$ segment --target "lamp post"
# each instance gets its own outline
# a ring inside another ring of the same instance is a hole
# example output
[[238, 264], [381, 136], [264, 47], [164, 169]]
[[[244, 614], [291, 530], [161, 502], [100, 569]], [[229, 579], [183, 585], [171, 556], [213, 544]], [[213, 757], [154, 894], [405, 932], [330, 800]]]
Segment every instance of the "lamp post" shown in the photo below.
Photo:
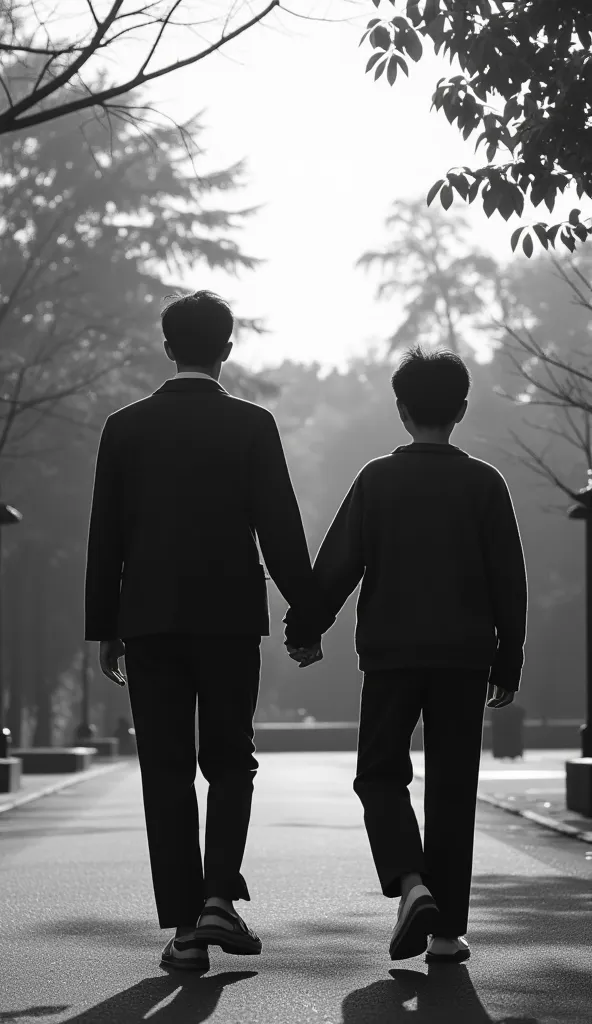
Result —
[[75, 734], [76, 742], [84, 744], [93, 738], [96, 732], [96, 728], [89, 723], [90, 711], [90, 683], [91, 675], [88, 646], [85, 642], [82, 653], [81, 673], [82, 695], [81, 723], [77, 728]]
[[[5, 726], [4, 701], [4, 681], [1, 636], [0, 639], [0, 759], [6, 759], [10, 757], [11, 741], [11, 737], [10, 730]], [[22, 515], [18, 510], [7, 504], [0, 503], [0, 569], [1, 567], [2, 539], [2, 527], [19, 523], [22, 519]], [[1, 625], [1, 600], [0, 602], [0, 627]]]
[[588, 486], [580, 491], [582, 499], [568, 510], [568, 518], [575, 520], [585, 520], [585, 584], [586, 592], [585, 596], [586, 618], [586, 723], [581, 729], [582, 757], [592, 757], [592, 609], [592, 472], [589, 471], [589, 481]]
[[568, 509], [568, 518], [575, 520], [585, 520], [585, 593], [586, 627], [586, 720], [580, 730], [581, 738], [581, 758], [566, 762], [566, 801], [568, 809], [587, 815], [592, 814], [592, 470], [588, 469], [588, 486], [580, 490], [581, 499]]

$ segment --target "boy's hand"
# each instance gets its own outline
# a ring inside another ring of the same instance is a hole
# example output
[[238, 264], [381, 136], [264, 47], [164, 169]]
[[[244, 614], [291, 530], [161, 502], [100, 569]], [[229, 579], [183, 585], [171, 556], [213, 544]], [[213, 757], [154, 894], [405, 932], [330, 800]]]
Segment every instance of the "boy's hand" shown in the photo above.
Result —
[[126, 679], [119, 667], [119, 659], [125, 655], [125, 647], [121, 639], [100, 641], [99, 657], [101, 670], [106, 677], [120, 686], [126, 686]]
[[500, 686], [495, 684], [489, 684], [487, 694], [487, 706], [491, 708], [500, 708], [510, 704], [513, 700], [515, 695], [515, 691], [509, 691], [504, 689]]
[[291, 659], [298, 662], [300, 668], [308, 667], [318, 661], [322, 660], [323, 656], [321, 642], [316, 643], [309, 648], [296, 648], [286, 644], [287, 651]]

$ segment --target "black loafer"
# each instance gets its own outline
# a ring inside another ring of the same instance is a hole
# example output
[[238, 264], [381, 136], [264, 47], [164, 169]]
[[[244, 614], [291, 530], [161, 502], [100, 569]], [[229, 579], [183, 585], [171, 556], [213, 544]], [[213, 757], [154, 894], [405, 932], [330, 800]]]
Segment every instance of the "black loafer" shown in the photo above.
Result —
[[[224, 952], [240, 955], [260, 955], [262, 948], [262, 942], [255, 932], [249, 928], [241, 917], [237, 914], [233, 914], [218, 906], [205, 907], [200, 916], [196, 930], [196, 938], [203, 944], [219, 946]], [[234, 926], [230, 929], [215, 924], [201, 925], [200, 921], [204, 916], [213, 917], [219, 917], [230, 922]]]
[[210, 962], [207, 947], [202, 941], [198, 941], [194, 934], [180, 938], [171, 938], [161, 953], [161, 966], [182, 970], [207, 972], [210, 968]]

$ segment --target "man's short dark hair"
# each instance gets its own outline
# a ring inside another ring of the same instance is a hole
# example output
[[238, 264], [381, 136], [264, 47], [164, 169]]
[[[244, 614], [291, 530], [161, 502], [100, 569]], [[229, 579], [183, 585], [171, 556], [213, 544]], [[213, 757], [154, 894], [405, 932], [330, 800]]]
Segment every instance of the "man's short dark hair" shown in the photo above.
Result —
[[176, 362], [181, 365], [211, 367], [220, 356], [232, 333], [234, 325], [234, 319], [228, 303], [217, 294], [207, 290], [200, 290], [188, 295], [171, 296], [161, 315], [163, 332]]
[[471, 382], [469, 370], [461, 358], [451, 350], [437, 350], [427, 351], [418, 345], [406, 353], [392, 376], [392, 386], [397, 400], [405, 406], [414, 424], [425, 427], [444, 427], [453, 422], [468, 394]]

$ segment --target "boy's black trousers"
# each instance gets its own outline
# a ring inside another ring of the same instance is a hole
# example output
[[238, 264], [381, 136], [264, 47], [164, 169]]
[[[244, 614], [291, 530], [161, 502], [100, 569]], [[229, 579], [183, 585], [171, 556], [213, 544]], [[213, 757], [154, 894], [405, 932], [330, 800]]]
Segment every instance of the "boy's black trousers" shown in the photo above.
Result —
[[[249, 825], [254, 777], [259, 764], [254, 756], [253, 721], [259, 689], [261, 636], [257, 635], [202, 636], [182, 634], [155, 635], [125, 639], [125, 663], [140, 766], [151, 869], [160, 928], [195, 924], [207, 897], [216, 896], [231, 900], [250, 899], [246, 883], [240, 871]], [[203, 865], [199, 837], [199, 822], [195, 783], [197, 764], [209, 784]], [[199, 752], [196, 751], [196, 702], [199, 728]]]
[[[365, 672], [362, 690], [357, 766], [354, 790], [362, 802], [367, 833], [383, 893], [388, 897], [401, 896], [400, 875], [417, 871], [441, 910], [441, 936], [462, 936], [467, 932], [472, 868], [476, 797], [489, 669], [420, 668]], [[408, 787], [414, 775], [410, 755], [411, 737], [421, 713], [423, 717], [425, 769], [423, 849], [417, 820], [411, 804]]]

